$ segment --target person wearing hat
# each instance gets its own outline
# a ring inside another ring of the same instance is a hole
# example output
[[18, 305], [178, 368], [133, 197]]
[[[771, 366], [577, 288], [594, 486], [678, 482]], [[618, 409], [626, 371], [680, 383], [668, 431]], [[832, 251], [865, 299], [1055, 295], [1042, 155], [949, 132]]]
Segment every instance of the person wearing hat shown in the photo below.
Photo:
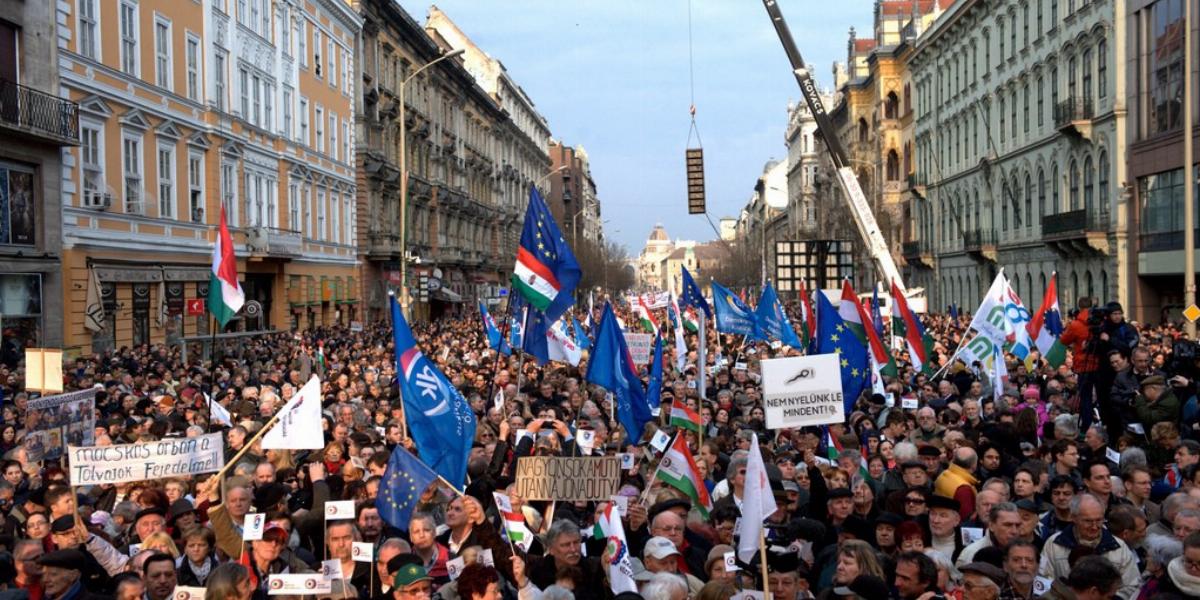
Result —
[[268, 591], [268, 580], [270, 575], [289, 573], [306, 573], [312, 571], [291, 552], [284, 553], [290, 536], [286, 530], [273, 522], [268, 522], [264, 527], [262, 538], [246, 543], [245, 553], [251, 570], [252, 580], [257, 581], [256, 598], [260, 593], [265, 597]]
[[667, 573], [680, 576], [686, 582], [690, 596], [694, 597], [704, 585], [700, 579], [688, 573], [680, 573], [679, 566], [681, 554], [672, 541], [664, 537], [655, 536], [648, 540], [643, 549], [642, 563], [650, 574]]
[[410, 562], [400, 567], [396, 572], [391, 582], [392, 596], [395, 600], [428, 600], [432, 594], [432, 578], [420, 564]]
[[130, 559], [129, 555], [118, 550], [102, 538], [87, 531], [72, 514], [55, 519], [50, 525], [50, 539], [58, 549], [73, 549], [78, 551], [82, 557], [77, 565], [81, 567], [85, 587], [96, 593], [109, 591], [111, 583], [109, 577], [123, 570]]
[[887, 584], [882, 578], [873, 575], [866, 574], [857, 576], [850, 584], [839, 585], [832, 590], [832, 594], [847, 600], [882, 600], [888, 598], [889, 592]]
[[800, 576], [801, 561], [795, 552], [789, 551], [777, 552], [770, 549], [767, 553], [767, 560], [768, 582], [773, 600], [796, 600], [811, 597], [808, 587], [808, 582]]
[[44, 554], [37, 559], [37, 564], [42, 567], [43, 597], [48, 600], [98, 600], [108, 597], [102, 594], [107, 590], [92, 590], [84, 579], [82, 566], [88, 563], [85, 553], [74, 549], [65, 549]]
[[959, 567], [959, 571], [963, 574], [964, 600], [997, 600], [1006, 579], [1006, 573], [998, 567], [986, 562], [971, 562]]
[[952, 561], [956, 560], [964, 547], [959, 529], [962, 520], [957, 499], [936, 495], [929, 497], [928, 506], [928, 519], [931, 547], [941, 552]]
[[1015, 502], [1021, 517], [1021, 526], [1018, 538], [1033, 542], [1037, 542], [1041, 540], [1039, 519], [1041, 512], [1041, 506], [1039, 502], [1030, 498], [1025, 498]]
[[1134, 398], [1134, 409], [1138, 418], [1146, 429], [1159, 422], [1177, 422], [1180, 417], [1181, 405], [1173, 390], [1162, 376], [1155, 375], [1147, 378], [1141, 382], [1140, 393]]
[[705, 565], [705, 573], [706, 577], [709, 582], [718, 581], [724, 581], [732, 583], [736, 579], [737, 571], [727, 570], [724, 559], [725, 555], [730, 552], [734, 552], [734, 547], [729, 545], [719, 544], [714, 546], [709, 552]]
[[896, 530], [903, 521], [898, 514], [884, 511], [880, 513], [876, 519], [874, 525], [874, 545], [883, 555], [892, 556], [896, 554], [898, 546], [896, 535]]
[[148, 538], [153, 534], [166, 531], [166, 510], [156, 506], [152, 506], [141, 510], [136, 514], [133, 523], [133, 530], [136, 536], [130, 543], [139, 543]]

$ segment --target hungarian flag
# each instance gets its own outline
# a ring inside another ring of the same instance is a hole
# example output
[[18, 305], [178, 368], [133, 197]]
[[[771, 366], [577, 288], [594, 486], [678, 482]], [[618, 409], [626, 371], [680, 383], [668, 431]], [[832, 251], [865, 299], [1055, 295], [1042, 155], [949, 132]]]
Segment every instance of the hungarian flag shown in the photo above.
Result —
[[801, 330], [802, 341], [805, 347], [809, 347], [816, 334], [816, 320], [813, 311], [809, 295], [805, 288], [804, 281], [800, 279], [799, 286], [800, 305], [802, 325]]
[[607, 563], [610, 588], [614, 595], [626, 592], [637, 593], [637, 584], [633, 577], [632, 563], [618, 508], [611, 502], [607, 502], [601, 514], [597, 517], [593, 530], [593, 537], [598, 539], [605, 540], [608, 559]]
[[841, 300], [839, 307], [839, 314], [848, 327], [870, 351], [873, 359], [879, 366], [882, 374], [892, 377], [898, 376], [897, 366], [886, 345], [882, 342], [864, 308], [858, 299], [849, 279], [844, 279]]
[[694, 307], [687, 307], [682, 314], [683, 325], [685, 329], [692, 333], [697, 333], [699, 330], [698, 316]]
[[1045, 360], [1056, 369], [1065, 362], [1066, 354], [1066, 347], [1058, 340], [1064, 328], [1057, 299], [1056, 278], [1056, 273], [1052, 273], [1050, 280], [1041, 304], [1038, 310], [1033, 316], [1026, 330]]
[[893, 334], [906, 340], [913, 366], [920, 371], [931, 372], [933, 366], [931, 362], [932, 354], [932, 339], [928, 337], [916, 316], [911, 310], [903, 293], [894, 282], [891, 283], [893, 302]]
[[670, 425], [699, 433], [701, 428], [701, 421], [700, 416], [689, 408], [676, 397], [672, 403], [670, 417]]
[[532, 187], [519, 244], [516, 261], [511, 279], [514, 289], [532, 306], [545, 314], [544, 322], [548, 325], [556, 322], [573, 302], [573, 292], [580, 280], [582, 271], [570, 248], [566, 243], [550, 211], [536, 188]]
[[533, 539], [533, 534], [528, 528], [522, 515], [513, 509], [510, 498], [506, 494], [499, 492], [493, 492], [494, 500], [498, 511], [503, 520], [503, 528], [510, 541], [523, 551], [527, 551]]
[[643, 296], [639, 295], [637, 298], [637, 303], [633, 308], [638, 317], [642, 326], [652, 333], [657, 333], [658, 329], [658, 324]]
[[234, 253], [233, 242], [227, 226], [225, 210], [221, 207], [218, 234], [214, 244], [212, 256], [212, 272], [210, 278], [207, 301], [208, 310], [220, 324], [222, 328], [231, 320], [242, 307], [245, 300], [243, 291], [238, 281], [236, 258]]
[[707, 519], [712, 506], [712, 502], [704, 482], [683, 436], [676, 435], [674, 441], [662, 458], [656, 471], [656, 478], [681, 491], [691, 499], [693, 506], [699, 510], [703, 518]]
[[[844, 448], [840, 442], [832, 436], [828, 426], [825, 426], [825, 430], [827, 449], [827, 455], [830, 462], [836, 466], [840, 454]], [[870, 479], [868, 466], [868, 462], [865, 448], [860, 446], [860, 465], [859, 474], [865, 478]]]

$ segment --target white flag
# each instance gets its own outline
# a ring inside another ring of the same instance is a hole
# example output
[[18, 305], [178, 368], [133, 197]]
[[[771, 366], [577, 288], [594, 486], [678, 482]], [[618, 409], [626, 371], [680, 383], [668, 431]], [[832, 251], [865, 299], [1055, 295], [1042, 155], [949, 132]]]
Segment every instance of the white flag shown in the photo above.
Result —
[[673, 323], [676, 349], [676, 369], [682, 373], [687, 360], [687, 350], [683, 330], [680, 308], [673, 291], [670, 294], [670, 303], [673, 310], [674, 319]]
[[1010, 332], [1008, 319], [1005, 314], [1008, 283], [1002, 268], [995, 278], [972, 320], [970, 326], [995, 343], [1001, 345], [1005, 344]]
[[94, 268], [89, 268], [86, 294], [85, 315], [84, 324], [87, 329], [93, 332], [99, 332], [105, 330], [105, 314], [104, 307], [101, 296], [101, 288], [98, 276]]
[[566, 330], [564, 321], [560, 319], [553, 324], [546, 333], [547, 340], [548, 356], [550, 360], [565, 362], [577, 367], [582, 357], [582, 350], [574, 341], [571, 336]]
[[227, 426], [232, 426], [232, 419], [231, 415], [226, 408], [205, 393], [206, 402], [207, 402], [210, 415], [210, 420], [212, 424], [219, 424]]
[[162, 329], [169, 320], [168, 306], [166, 300], [166, 290], [164, 281], [160, 281], [160, 284], [158, 288], [158, 309], [156, 312], [156, 326]]
[[322, 449], [324, 445], [324, 435], [322, 425], [320, 383], [319, 376], [313, 375], [311, 379], [304, 385], [282, 409], [277, 424], [262, 437], [262, 449]]
[[633, 571], [622, 523], [617, 505], [609, 502], [597, 519], [594, 528], [593, 536], [603, 536], [609, 548], [616, 547], [617, 551], [608, 563], [608, 577], [613, 595], [625, 592], [637, 593], [637, 587], [633, 577]]
[[759, 550], [759, 541], [764, 521], [778, 509], [771, 489], [757, 440], [757, 434], [752, 439], [747, 461], [742, 506], [742, 513], [737, 532], [739, 539], [737, 549], [738, 557], [744, 562], [748, 562]]
[[1004, 354], [1000, 346], [996, 345], [993, 350], [992, 357], [993, 363], [991, 373], [991, 383], [993, 387], [993, 396], [998, 402], [1003, 395], [1009, 379]]
[[352, 551], [352, 558], [354, 562], [373, 562], [374, 558], [374, 548], [371, 542], [353, 542]]

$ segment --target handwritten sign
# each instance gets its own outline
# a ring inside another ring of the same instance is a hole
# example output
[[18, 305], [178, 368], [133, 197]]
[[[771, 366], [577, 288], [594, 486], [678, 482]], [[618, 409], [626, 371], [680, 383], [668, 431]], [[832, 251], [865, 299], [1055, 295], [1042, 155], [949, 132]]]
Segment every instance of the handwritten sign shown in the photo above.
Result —
[[652, 347], [653, 335], [646, 333], [625, 333], [624, 335], [631, 357], [635, 364], [643, 365], [649, 362]]
[[599, 501], [604, 501], [616, 493], [622, 472], [619, 461], [615, 456], [597, 457], [572, 457], [526, 456], [518, 459], [515, 479], [517, 487], [516, 494], [528, 500]]
[[114, 484], [199, 474], [218, 471], [225, 465], [223, 444], [220, 432], [189, 438], [180, 438], [133, 444], [105, 446], [68, 446], [70, 477], [72, 485]]

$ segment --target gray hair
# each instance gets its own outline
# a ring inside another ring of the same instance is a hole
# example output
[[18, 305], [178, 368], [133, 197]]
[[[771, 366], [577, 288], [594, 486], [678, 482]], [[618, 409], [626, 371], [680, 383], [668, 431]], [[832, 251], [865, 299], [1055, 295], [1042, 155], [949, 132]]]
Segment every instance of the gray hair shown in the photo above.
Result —
[[1109, 439], [1106, 429], [1101, 424], [1095, 424], [1089, 427], [1089, 431], [1095, 432], [1098, 437], [1106, 444], [1108, 443]]
[[1180, 492], [1176, 492], [1168, 496], [1161, 504], [1161, 514], [1169, 521], [1173, 521], [1176, 517], [1178, 512], [1186, 508], [1197, 508], [1197, 501], [1186, 493]]
[[1097, 499], [1089, 493], [1081, 493], [1075, 495], [1070, 502], [1069, 509], [1070, 515], [1074, 518], [1078, 516], [1084, 502], [1088, 500], [1100, 504], [1099, 500]]
[[739, 457], [735, 457], [731, 459], [727, 468], [726, 478], [730, 480], [732, 486], [732, 479], [736, 476], [739, 469], [747, 466], [747, 459], [745, 456]]
[[952, 579], [954, 579], [953, 575], [956, 572], [953, 563], [945, 553], [944, 553], [931, 547], [924, 550], [924, 554], [932, 560], [939, 569], [944, 569], [950, 574]]
[[1003, 495], [1004, 498], [1011, 498], [1011, 486], [1005, 478], [1001, 477], [993, 477], [986, 480], [980, 489], [988, 489], [989, 486], [994, 485], [1002, 486], [1004, 490]]
[[1146, 453], [1142, 448], [1135, 446], [1130, 446], [1120, 453], [1120, 459], [1119, 468], [1123, 471], [1128, 467], [1135, 466], [1148, 467], [1148, 459]]
[[568, 589], [555, 584], [550, 586], [543, 591], [541, 595], [541, 600], [574, 600], [575, 596], [573, 592]]
[[1147, 560], [1164, 567], [1173, 560], [1183, 554], [1183, 545], [1181, 541], [1171, 536], [1153, 534], [1148, 536], [1143, 544], [1146, 550]]
[[895, 444], [893, 448], [893, 454], [897, 464], [909, 460], [917, 460], [919, 455], [916, 445], [908, 441], [903, 441]]
[[548, 545], [552, 545], [556, 542], [558, 538], [564, 535], [571, 535], [575, 537], [580, 537], [580, 529], [578, 525], [566, 519], [561, 519], [552, 523], [545, 535], [545, 540]]
[[1077, 437], [1079, 432], [1077, 420], [1077, 416], [1073, 414], [1062, 414], [1055, 418], [1054, 423], [1054, 429], [1055, 433], [1067, 438], [1073, 438]]
[[411, 545], [404, 539], [392, 537], [386, 540], [381, 544], [376, 552], [381, 553], [384, 549], [393, 548], [397, 550], [402, 554], [411, 552]]
[[683, 578], [674, 573], [656, 573], [646, 585], [642, 589], [642, 597], [646, 600], [670, 600], [678, 593], [686, 597], [689, 592], [686, 584]]
[[999, 502], [992, 506], [989, 512], [989, 523], [993, 523], [997, 521], [997, 518], [1000, 513], [1018, 513], [1019, 510], [1015, 503], [1009, 502]]

